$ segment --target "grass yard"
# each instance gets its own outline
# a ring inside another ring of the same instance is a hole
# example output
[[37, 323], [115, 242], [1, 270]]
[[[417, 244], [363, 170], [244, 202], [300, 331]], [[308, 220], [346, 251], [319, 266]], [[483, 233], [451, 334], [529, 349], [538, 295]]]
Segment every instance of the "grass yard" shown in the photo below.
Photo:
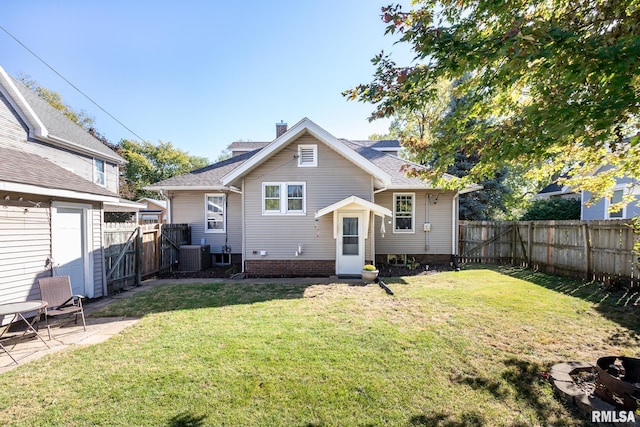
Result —
[[468, 268], [460, 272], [401, 278], [387, 281], [396, 296], [390, 296], [377, 286], [216, 284], [160, 286], [110, 305], [99, 314], [143, 316], [139, 323], [104, 343], [52, 355], [0, 375], [0, 425], [39, 426], [478, 426], [583, 425], [583, 421], [558, 402], [541, 374], [558, 362], [572, 360], [594, 361], [604, 355], [640, 356], [640, 304], [638, 295], [607, 294], [590, 284], [509, 268]]

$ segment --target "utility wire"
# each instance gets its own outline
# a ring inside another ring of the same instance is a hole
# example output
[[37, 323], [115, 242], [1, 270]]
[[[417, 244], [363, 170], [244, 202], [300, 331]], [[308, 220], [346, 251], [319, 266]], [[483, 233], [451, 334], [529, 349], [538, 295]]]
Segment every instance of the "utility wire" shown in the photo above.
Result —
[[67, 79], [28, 47], [12, 34], [1, 25], [0, 24], [0, 29], [2, 30], [36, 58], [73, 88], [106, 114], [128, 131], [142, 141], [147, 141], [136, 133], [101, 106], [95, 101], [76, 86]]

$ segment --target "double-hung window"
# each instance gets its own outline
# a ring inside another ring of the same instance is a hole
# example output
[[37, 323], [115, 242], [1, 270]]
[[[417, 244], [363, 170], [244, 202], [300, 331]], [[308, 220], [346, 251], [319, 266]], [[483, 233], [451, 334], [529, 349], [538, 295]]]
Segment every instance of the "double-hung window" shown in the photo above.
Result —
[[618, 210], [614, 212], [609, 210], [610, 206], [622, 203], [623, 201], [624, 189], [615, 189], [611, 197], [605, 205], [606, 211], [606, 217], [610, 219], [620, 219], [624, 218], [626, 206], [624, 206]]
[[393, 213], [394, 217], [393, 221], [394, 223], [394, 233], [414, 233], [415, 215], [415, 193], [394, 193], [394, 208]]
[[301, 182], [286, 183], [263, 183], [262, 198], [262, 208], [263, 214], [304, 214], [306, 210], [306, 184]]
[[94, 159], [94, 182], [99, 185], [104, 186], [106, 185], [105, 168], [105, 162], [102, 160], [98, 159]]
[[223, 194], [205, 194], [205, 201], [206, 206], [205, 215], [205, 233], [224, 233], [226, 229], [226, 196]]

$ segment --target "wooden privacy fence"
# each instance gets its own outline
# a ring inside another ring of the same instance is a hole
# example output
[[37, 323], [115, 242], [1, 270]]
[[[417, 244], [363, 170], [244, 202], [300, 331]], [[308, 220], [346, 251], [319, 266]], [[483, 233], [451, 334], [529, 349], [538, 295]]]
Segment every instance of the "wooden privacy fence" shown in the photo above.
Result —
[[120, 291], [126, 286], [139, 285], [142, 279], [172, 268], [178, 259], [180, 245], [190, 244], [190, 230], [188, 224], [152, 224], [138, 225], [130, 223], [104, 223], [104, 247], [107, 288], [109, 294]]
[[459, 261], [464, 262], [502, 264], [510, 264], [529, 268], [553, 274], [601, 281], [608, 285], [621, 285], [633, 288], [640, 287], [640, 262], [638, 253], [634, 251], [634, 246], [640, 239], [630, 220], [604, 220], [600, 221], [534, 221], [528, 222], [460, 221], [459, 226]]

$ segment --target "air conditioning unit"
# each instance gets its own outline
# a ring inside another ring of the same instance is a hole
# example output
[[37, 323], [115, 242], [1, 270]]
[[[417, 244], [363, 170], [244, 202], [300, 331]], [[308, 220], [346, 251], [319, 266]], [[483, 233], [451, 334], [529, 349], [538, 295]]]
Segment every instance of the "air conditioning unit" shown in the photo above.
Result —
[[180, 271], [200, 271], [211, 267], [211, 262], [210, 245], [184, 245], [180, 247]]

